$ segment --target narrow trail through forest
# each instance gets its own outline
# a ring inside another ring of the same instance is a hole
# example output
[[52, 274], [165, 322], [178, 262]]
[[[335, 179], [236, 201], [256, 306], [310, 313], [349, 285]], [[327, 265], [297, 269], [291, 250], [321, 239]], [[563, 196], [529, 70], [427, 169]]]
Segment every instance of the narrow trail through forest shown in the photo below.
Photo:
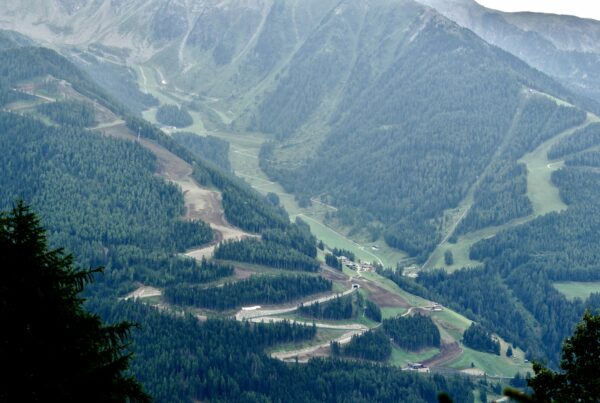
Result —
[[236, 320], [240, 321], [243, 320], [266, 319], [276, 315], [294, 312], [302, 306], [310, 306], [317, 303], [323, 303], [335, 299], [335, 298], [348, 295], [356, 291], [356, 288], [352, 287], [341, 293], [335, 293], [315, 299], [309, 299], [290, 306], [278, 308], [271, 307], [252, 310], [245, 310], [243, 309], [239, 310], [235, 316]]
[[483, 172], [478, 177], [468, 190], [464, 198], [455, 209], [461, 212], [460, 216], [452, 223], [436, 247], [429, 256], [425, 263], [422, 265], [422, 269], [428, 268], [434, 256], [439, 255], [441, 248], [446, 244], [448, 240], [453, 234], [470, 210], [474, 202], [475, 194], [483, 181], [490, 173], [494, 164], [504, 152], [514, 135], [517, 125], [521, 118], [522, 112], [529, 98], [528, 94], [524, 92], [521, 100], [518, 105], [508, 130], [497, 149], [490, 159]]
[[153, 141], [143, 138], [138, 139], [126, 126], [122, 120], [115, 117], [113, 121], [99, 124], [95, 129], [100, 130], [106, 135], [122, 138], [137, 142], [155, 155], [158, 161], [158, 175], [168, 181], [178, 185], [184, 195], [185, 213], [184, 218], [188, 220], [201, 220], [208, 223], [214, 231], [215, 239], [211, 244], [187, 251], [186, 255], [197, 259], [210, 258], [216, 246], [221, 242], [233, 239], [241, 239], [247, 237], [255, 237], [256, 235], [248, 233], [232, 225], [226, 220], [222, 203], [222, 197], [219, 192], [201, 187], [193, 177], [193, 169], [191, 165]]

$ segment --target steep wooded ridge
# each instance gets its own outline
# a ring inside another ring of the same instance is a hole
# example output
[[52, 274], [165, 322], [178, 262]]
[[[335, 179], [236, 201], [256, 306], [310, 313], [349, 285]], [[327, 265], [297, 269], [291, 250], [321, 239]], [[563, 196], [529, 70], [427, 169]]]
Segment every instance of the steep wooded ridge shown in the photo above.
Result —
[[[511, 138], [526, 122], [517, 118], [531, 97], [526, 92], [531, 88], [586, 106], [553, 81], [425, 7], [411, 1], [374, 0], [366, 3], [347, 1], [251, 1], [203, 2], [163, 1], [116, 3], [82, 1], [76, 3], [56, 1], [50, 10], [47, 2], [22, 2], [6, 4], [3, 26], [26, 31], [35, 36], [49, 38], [55, 45], [76, 44], [76, 52], [69, 48], [70, 55], [101, 82], [98, 64], [150, 61], [163, 82], [196, 95], [196, 102], [219, 98], [236, 117], [232, 124], [234, 128], [258, 130], [274, 134], [276, 140], [262, 152], [262, 167], [268, 174], [303, 199], [317, 195], [340, 209], [330, 223], [356, 232], [368, 226], [373, 234], [383, 234], [387, 243], [425, 261], [437, 244], [455, 228], [444, 212], [455, 208], [479, 188], [479, 178], [491, 181], [484, 173], [499, 165], [509, 178], [519, 173], [515, 161], [499, 161], [502, 147], [510, 147]], [[531, 212], [520, 189], [504, 191], [508, 206], [498, 215], [489, 204], [481, 203], [467, 219], [471, 229], [501, 224]], [[27, 6], [38, 5], [44, 15], [35, 16]], [[519, 151], [532, 151], [538, 139], [534, 139]], [[141, 96], [131, 96], [139, 107]], [[124, 98], [135, 91], [118, 92]], [[547, 137], [557, 130], [549, 126]]]
[[[570, 98], [563, 89], [510, 55], [483, 42], [469, 31], [461, 28], [430, 10], [409, 2], [371, 2], [368, 8], [349, 1], [322, 22], [320, 27], [298, 52], [274, 91], [268, 94], [255, 115], [256, 128], [277, 134], [280, 143], [268, 146], [263, 154], [263, 168], [292, 191], [311, 196], [319, 195], [340, 208], [337, 217], [344, 225], [362, 227], [374, 222], [383, 226], [387, 243], [424, 260], [443, 236], [443, 212], [458, 205], [490, 164], [497, 163], [503, 148], [523, 139], [511, 138], [528, 120], [516, 117], [530, 99], [528, 87]], [[530, 151], [538, 143], [531, 138], [517, 153]], [[568, 123], [575, 125], [585, 118], [580, 114]], [[556, 105], [549, 101], [546, 106], [550, 117]], [[316, 126], [324, 132], [320, 137], [310, 130]], [[342, 44], [337, 44], [341, 35], [346, 39]], [[303, 168], [296, 167], [299, 159]]]
[[[198, 264], [195, 260], [179, 258], [174, 254], [214, 242], [237, 239], [243, 231], [234, 232], [224, 218], [251, 232], [264, 233], [265, 241], [255, 239], [254, 248], [277, 248], [282, 256], [274, 266], [288, 264], [288, 254], [312, 268], [317, 267], [315, 240], [310, 234], [290, 223], [285, 211], [273, 206], [242, 182], [189, 152], [159, 130], [128, 113], [125, 107], [116, 102], [66, 59], [47, 48], [19, 47], [0, 51], [0, 86], [2, 149], [1, 165], [3, 169], [0, 203], [4, 209], [20, 197], [38, 209], [51, 234], [50, 240], [75, 252], [83, 265], [107, 265], [106, 285], [114, 288], [110, 293], [119, 294], [136, 282], [160, 286], [175, 281], [191, 281], [212, 276], [196, 273], [203, 270], [231, 275], [232, 271]], [[223, 206], [210, 217], [210, 211], [196, 204], [220, 199], [209, 191], [200, 189], [195, 181], [221, 189]], [[232, 252], [229, 260], [245, 260]], [[205, 192], [207, 201], [193, 195]], [[72, 100], [57, 103], [62, 97]], [[204, 219], [213, 225], [214, 233]]]

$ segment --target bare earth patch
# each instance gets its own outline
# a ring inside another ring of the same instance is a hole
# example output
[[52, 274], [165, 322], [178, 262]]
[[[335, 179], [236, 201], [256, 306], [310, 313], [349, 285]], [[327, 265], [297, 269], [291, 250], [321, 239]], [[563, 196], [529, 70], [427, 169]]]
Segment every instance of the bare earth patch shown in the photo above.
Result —
[[356, 278], [354, 281], [369, 292], [369, 299], [381, 307], [393, 307], [410, 308], [411, 306], [404, 298], [380, 286], [373, 282], [363, 278]]
[[162, 295], [162, 291], [154, 287], [148, 286], [142, 286], [137, 289], [126, 296], [125, 295], [124, 299], [133, 299], [146, 298], [160, 296]]
[[255, 237], [256, 235], [248, 233], [228, 223], [224, 215], [221, 196], [219, 192], [200, 187], [192, 175], [193, 169], [191, 165], [153, 141], [142, 138], [138, 139], [129, 130], [123, 122], [115, 118], [114, 122], [99, 125], [98, 129], [106, 135], [140, 142], [142, 146], [150, 151], [157, 157], [159, 168], [158, 175], [167, 180], [178, 185], [183, 192], [186, 211], [185, 218], [189, 220], [200, 220], [209, 223], [215, 234], [215, 240], [209, 245], [188, 251], [185, 255], [198, 259], [211, 258], [215, 248], [220, 242], [233, 239], [241, 239], [247, 237]]

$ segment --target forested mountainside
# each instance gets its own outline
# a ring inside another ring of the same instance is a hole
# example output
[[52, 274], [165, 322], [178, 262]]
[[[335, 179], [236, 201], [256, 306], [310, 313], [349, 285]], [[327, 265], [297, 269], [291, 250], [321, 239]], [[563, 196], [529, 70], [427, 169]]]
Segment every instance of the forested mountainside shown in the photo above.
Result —
[[555, 283], [564, 281], [595, 282], [600, 280], [598, 261], [597, 232], [600, 225], [596, 220], [598, 204], [592, 200], [598, 197], [597, 191], [600, 179], [596, 170], [574, 160], [568, 167], [554, 173], [553, 178], [569, 208], [564, 212], [545, 215], [530, 222], [500, 233], [496, 237], [476, 243], [471, 250], [471, 257], [485, 262], [484, 267], [470, 270], [465, 269], [449, 275], [441, 272], [421, 275], [418, 281], [440, 299], [484, 323], [496, 332], [530, 351], [534, 356], [546, 353], [552, 364], [557, 365], [562, 341], [572, 330], [585, 308], [600, 309], [599, 293], [595, 293], [586, 298], [569, 300], [555, 288]]
[[583, 19], [571, 16], [530, 13], [505, 13], [483, 7], [472, 0], [418, 0], [424, 4], [430, 5], [443, 14], [463, 26], [472, 30], [487, 41], [517, 56], [532, 66], [557, 79], [571, 89], [600, 102], [600, 81], [596, 72], [600, 65], [600, 22], [589, 19]]
[[[464, 377], [446, 379], [440, 376], [420, 375], [391, 367], [367, 363], [325, 359], [315, 359], [306, 364], [287, 364], [268, 357], [261, 351], [276, 343], [310, 338], [313, 328], [283, 323], [257, 326], [229, 321], [210, 320], [203, 324], [193, 317], [176, 317], [159, 313], [155, 308], [136, 303], [122, 302], [113, 306], [94, 302], [94, 308], [108, 321], [128, 320], [143, 324], [142, 331], [134, 334], [134, 347], [140, 359], [134, 362], [133, 370], [157, 401], [188, 402], [197, 398], [233, 402], [288, 401], [305, 402], [373, 401], [380, 402], [437, 402], [437, 392], [446, 390], [456, 402], [473, 402], [471, 381]], [[179, 370], [183, 364], [187, 371]]]
[[33, 41], [27, 37], [14, 31], [0, 30], [0, 49], [5, 50], [3, 49], [8, 49], [23, 46], [29, 46], [33, 44]]
[[[146, 92], [150, 81], [157, 80], [162, 100], [155, 117], [172, 126], [174, 121], [162, 118], [177, 93], [187, 92], [190, 98], [178, 106], [199, 111], [205, 129], [259, 130], [275, 137], [261, 152], [261, 168], [304, 202], [315, 196], [338, 209], [327, 224], [348, 233], [362, 232], [424, 262], [439, 243], [452, 233], [462, 234], [531, 215], [533, 208], [526, 195], [526, 173], [518, 158], [561, 131], [582, 123], [583, 112], [542, 99], [547, 93], [587, 111], [599, 109], [595, 102], [574, 96], [558, 84], [428, 8], [410, 0], [334, 1], [270, 1], [266, 0], [186, 3], [179, 1], [164, 1], [116, 3], [82, 1], [75, 4], [55, 0], [52, 5], [33, 0], [7, 3], [0, 24], [48, 39], [66, 52], [97, 80], [108, 85], [115, 76], [111, 89], [120, 100], [130, 99], [137, 112], [159, 101]], [[175, 126], [184, 126], [193, 122], [183, 111]], [[456, 223], [455, 212], [466, 206], [469, 212]], [[138, 90], [130, 75], [138, 74], [143, 93]], [[582, 51], [565, 42], [560, 49]], [[140, 65], [140, 59], [152, 67], [153, 73]], [[222, 113], [215, 112], [215, 101]]]
[[[410, 0], [266, 0], [182, 1], [0, 0], [0, 27], [28, 34], [61, 52], [29, 47], [32, 43], [15, 32], [0, 31], [0, 141], [2, 147], [0, 197], [3, 210], [21, 196], [39, 212], [53, 245], [66, 246], [83, 265], [105, 265], [106, 271], [91, 291], [93, 305], [106, 319], [133, 319], [145, 326], [136, 334], [134, 370], [158, 400], [235, 400], [235, 396], [251, 401], [285, 400], [294, 392], [264, 379], [298, 380], [298, 390], [317, 380], [306, 401], [336, 400], [335, 392], [348, 386], [346, 400], [383, 401], [404, 396], [410, 401], [435, 401], [437, 391], [449, 390], [457, 401], [471, 401], [469, 381], [407, 375], [391, 367], [344, 361], [350, 357], [402, 365], [419, 360], [451, 371], [508, 376], [532, 369], [526, 359], [543, 358], [556, 365], [562, 341], [587, 307], [598, 307], [597, 228], [598, 104], [575, 93], [572, 82], [554, 80], [429, 8]], [[311, 355], [339, 354], [339, 360], [315, 360], [304, 366], [273, 361], [267, 354], [293, 361], [278, 349], [311, 345]], [[531, 22], [562, 53], [593, 52], [593, 41], [564, 41]], [[270, 317], [278, 326], [252, 324], [266, 316], [251, 316], [259, 304], [285, 306]], [[162, 310], [114, 298], [139, 296]], [[330, 328], [300, 326], [314, 321], [339, 321]], [[401, 261], [398, 270], [383, 270], [378, 263]], [[382, 324], [393, 341], [370, 329]], [[181, 311], [209, 321], [205, 326]], [[322, 210], [312, 216], [310, 203]], [[509, 342], [516, 357], [506, 355]], [[413, 319], [418, 311], [430, 317]]]
[[[273, 91], [268, 94], [253, 117], [252, 127], [275, 134], [278, 140], [264, 147], [261, 163], [264, 170], [294, 193], [316, 196], [339, 208], [335, 218], [345, 226], [361, 228], [377, 222], [382, 228], [387, 243], [424, 261], [443, 236], [444, 211], [456, 207], [473, 191], [485, 192], [489, 181], [505, 180], [495, 176], [499, 165], [512, 178], [520, 170], [515, 161], [544, 140], [584, 121], [586, 115], [579, 110], [562, 106], [535, 94], [530, 88], [571, 98], [565, 90], [507, 53], [486, 44], [469, 31], [461, 28], [428, 9], [410, 2], [371, 2], [369, 8], [348, 1], [340, 14], [331, 14], [298, 52]], [[528, 213], [527, 200], [521, 200], [501, 207], [502, 211], [480, 202], [474, 210], [485, 209], [467, 221], [477, 221], [472, 228], [502, 223]], [[525, 191], [522, 186], [509, 196], [516, 198]], [[531, 120], [540, 122], [537, 128], [530, 128]]]
[[[159, 285], [177, 278], [181, 281], [191, 272], [207, 268], [193, 260], [176, 257], [175, 254], [213, 241], [213, 233], [208, 224], [199, 220], [182, 220], [186, 213], [183, 196], [177, 185], [169, 183], [154, 174], [160, 169], [157, 156], [135, 142], [98, 135], [99, 131], [121, 125], [127, 130], [120, 116], [142, 136], [153, 140], [194, 163], [194, 173], [200, 182], [222, 189], [225, 214], [230, 221], [252, 232], [265, 232], [268, 244], [279, 246], [281, 256], [291, 252], [295, 245], [303, 245], [300, 254], [308, 265], [315, 256], [314, 238], [290, 224], [285, 212], [273, 206], [241, 182], [188, 152], [149, 124], [127, 115], [125, 108], [109, 97], [68, 61], [54, 52], [46, 49], [23, 47], [2, 51], [0, 66], [0, 97], [4, 110], [0, 116], [2, 131], [2, 163], [3, 173], [0, 201], [4, 209], [21, 197], [38, 210], [51, 235], [51, 242], [77, 254], [80, 264], [92, 266], [101, 265], [107, 266], [106, 281], [117, 295], [136, 281]], [[55, 102], [56, 97], [73, 96], [71, 101]], [[231, 256], [231, 260], [243, 260], [243, 257]], [[256, 248], [260, 248], [263, 242], [256, 240]], [[115, 121], [102, 122], [107, 116]], [[287, 236], [293, 233], [293, 240]]]
[[[131, 115], [59, 54], [45, 49], [23, 47], [0, 52], [2, 111], [0, 115], [0, 166], [5, 174], [0, 181], [0, 203], [4, 211], [20, 198], [38, 211], [53, 246], [65, 246], [81, 266], [105, 265], [105, 271], [88, 295], [93, 299], [86, 305], [112, 323], [124, 319], [140, 324], [140, 329], [133, 332], [135, 356], [132, 371], [157, 401], [187, 401], [199, 399], [226, 401], [338, 401], [342, 388], [347, 399], [369, 401], [436, 402], [439, 391], [449, 392], [457, 402], [473, 402], [472, 383], [467, 379], [409, 374], [393, 367], [324, 359], [313, 361], [307, 366], [290, 365], [266, 356], [264, 350], [277, 344], [310, 340], [316, 337], [316, 327], [286, 322], [271, 324], [239, 323], [230, 319], [210, 320], [203, 324], [195, 316], [170, 313], [170, 304], [160, 310], [135, 301], [116, 301], [141, 283], [164, 289], [166, 303], [223, 310], [247, 304], [284, 302], [332, 290], [332, 282], [317, 275], [266, 275], [259, 273], [244, 281], [233, 281], [234, 267], [223, 262], [191, 259], [180, 255], [189, 248], [203, 246], [224, 233], [197, 219], [190, 219], [190, 205], [177, 180], [185, 164], [190, 163], [190, 174], [198, 183], [220, 190], [224, 215], [232, 223], [250, 232], [247, 240], [232, 240], [217, 247], [215, 257], [225, 253], [228, 260], [257, 262], [255, 256], [268, 259], [259, 263], [274, 268], [290, 268], [296, 259], [302, 262], [301, 270], [316, 271], [316, 240], [301, 221], [292, 224], [284, 210], [263, 198], [238, 179], [188, 151], [152, 125]], [[305, 393], [317, 378], [319, 387]], [[217, 282], [230, 279], [223, 287]]]

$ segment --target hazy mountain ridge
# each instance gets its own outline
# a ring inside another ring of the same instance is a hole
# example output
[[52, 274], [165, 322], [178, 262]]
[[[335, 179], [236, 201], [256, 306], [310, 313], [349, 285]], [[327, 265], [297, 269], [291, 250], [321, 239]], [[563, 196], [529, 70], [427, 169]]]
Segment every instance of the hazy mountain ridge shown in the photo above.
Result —
[[461, 25], [472, 30], [487, 41], [504, 49], [522, 59], [534, 67], [558, 79], [570, 88], [600, 101], [600, 80], [596, 72], [600, 66], [600, 21], [569, 16], [535, 13], [505, 13], [485, 8], [471, 0], [419, 0], [422, 4], [427, 4]]
[[[113, 2], [103, 1], [57, 2], [48, 17], [29, 12], [25, 7], [37, 2], [10, 3], [4, 14], [24, 17], [20, 30], [27, 30], [32, 21], [51, 30], [59, 20], [65, 25], [50, 36], [58, 47], [78, 41], [81, 57], [101, 63], [146, 60], [166, 84], [223, 99], [234, 115], [233, 127], [272, 133], [279, 139], [269, 160], [278, 161], [265, 169], [297, 193], [312, 196], [323, 193], [332, 203], [349, 206], [380, 222], [397, 225], [387, 239], [395, 246], [422, 256], [430, 251], [439, 236], [443, 211], [456, 207], [489, 161], [508, 129], [522, 88], [532, 88], [587, 107], [556, 83], [430, 9], [410, 0], [338, 1], [190, 1]], [[433, 173], [425, 161], [442, 157], [450, 165]], [[366, 200], [381, 190], [370, 177], [392, 184], [375, 202]], [[355, 162], [365, 155], [378, 156], [372, 163], [364, 163], [358, 176]], [[301, 175], [286, 175], [287, 166], [304, 166]], [[139, 105], [152, 105], [152, 100], [137, 94]], [[486, 150], [472, 162], [473, 150], [484, 146]], [[402, 238], [413, 238], [409, 245], [397, 240], [399, 232]], [[135, 96], [135, 91], [127, 90], [121, 97]], [[428, 234], [424, 239], [414, 234], [415, 227], [418, 233]], [[120, 48], [109, 47], [118, 41]], [[45, 30], [32, 33], [46, 35]]]
[[[120, 1], [110, 0], [31, 0], [18, 2], [1, 0], [0, 27], [19, 31], [35, 39], [59, 45], [70, 44], [81, 46], [96, 43], [130, 49], [130, 60], [146, 61], [159, 53], [172, 60], [165, 61], [163, 56], [155, 57], [153, 61], [171, 71], [187, 72], [181, 78], [186, 85], [196, 84], [191, 76], [208, 73], [219, 81], [233, 81], [223, 90], [231, 92], [244, 83], [244, 78], [255, 74], [262, 78], [290, 55], [296, 46], [302, 44], [311, 30], [336, 7], [339, 1], [289, 1], [255, 0], [251, 1], [183, 0]], [[488, 41], [516, 55], [532, 65], [586, 95], [600, 99], [596, 70], [600, 62], [600, 22], [573, 17], [528, 13], [502, 13], [487, 9], [470, 0], [421, 0], [456, 22], [472, 30]], [[244, 90], [250, 89], [261, 81], [254, 79]], [[199, 85], [198, 90], [212, 88], [207, 85]], [[390, 0], [389, 5], [402, 3]], [[233, 61], [233, 66], [221, 71]], [[367, 7], [377, 2], [366, 2]]]
[[25, 46], [31, 46], [33, 43], [33, 41], [27, 37], [21, 34], [14, 31], [0, 30], [0, 49], [8, 49], [16, 47]]

